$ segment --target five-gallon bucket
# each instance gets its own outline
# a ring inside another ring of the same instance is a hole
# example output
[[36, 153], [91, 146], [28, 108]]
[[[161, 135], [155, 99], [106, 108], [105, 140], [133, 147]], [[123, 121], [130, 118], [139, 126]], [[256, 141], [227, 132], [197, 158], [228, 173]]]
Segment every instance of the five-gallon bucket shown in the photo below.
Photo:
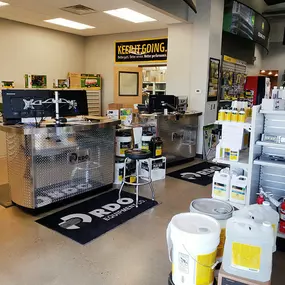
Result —
[[213, 218], [205, 215], [194, 213], [181, 213], [173, 217], [167, 228], [167, 239], [169, 258], [172, 263], [172, 278], [175, 285], [209, 285], [213, 284], [214, 278], [214, 268], [216, 261], [216, 257], [217, 247], [220, 240], [220, 224]]
[[200, 198], [202, 199], [197, 199], [192, 201], [190, 205], [190, 212], [195, 213], [205, 214], [206, 215], [215, 218], [219, 223], [221, 227], [220, 241], [217, 252], [217, 260], [222, 261], [223, 254], [226, 236], [226, 224], [228, 219], [232, 217], [234, 210], [234, 209], [229, 203], [222, 201], [214, 199], [206, 198]]

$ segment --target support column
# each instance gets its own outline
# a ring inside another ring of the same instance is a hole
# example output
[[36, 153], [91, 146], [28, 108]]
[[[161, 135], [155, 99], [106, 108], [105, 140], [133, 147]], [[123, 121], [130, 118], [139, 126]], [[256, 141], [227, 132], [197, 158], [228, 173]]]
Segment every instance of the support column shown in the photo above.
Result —
[[209, 57], [221, 59], [221, 44], [224, 4], [224, 0], [199, 0], [197, 3], [198, 14], [191, 13], [189, 19], [190, 24], [180, 24], [170, 25], [168, 29], [168, 42], [169, 40], [168, 53], [167, 84], [167, 94], [181, 96], [189, 96], [189, 109], [199, 111], [204, 113], [199, 120], [199, 125], [197, 147], [197, 154], [203, 154], [203, 126], [215, 121], [217, 112], [217, 102], [207, 102], [209, 70]]

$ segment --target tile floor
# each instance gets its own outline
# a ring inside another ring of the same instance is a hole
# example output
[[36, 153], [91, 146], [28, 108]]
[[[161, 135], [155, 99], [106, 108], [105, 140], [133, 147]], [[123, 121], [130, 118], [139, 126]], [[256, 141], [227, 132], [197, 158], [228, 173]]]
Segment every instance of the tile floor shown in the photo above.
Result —
[[[36, 218], [25, 213], [16, 207], [0, 210], [0, 285], [6, 285], [135, 285], [167, 285], [167, 280], [171, 267], [168, 258], [165, 237], [165, 230], [172, 216], [181, 212], [188, 211], [190, 202], [195, 198], [210, 197], [211, 190], [210, 186], [205, 187], [168, 177], [163, 181], [154, 182], [157, 198], [162, 204], [146, 212], [84, 246], [80, 245], [65, 237], [34, 222]], [[285, 253], [276, 253], [274, 259], [274, 265], [272, 285], [279, 285], [284, 284], [284, 272]], [[142, 190], [140, 195], [149, 196], [148, 191]]]

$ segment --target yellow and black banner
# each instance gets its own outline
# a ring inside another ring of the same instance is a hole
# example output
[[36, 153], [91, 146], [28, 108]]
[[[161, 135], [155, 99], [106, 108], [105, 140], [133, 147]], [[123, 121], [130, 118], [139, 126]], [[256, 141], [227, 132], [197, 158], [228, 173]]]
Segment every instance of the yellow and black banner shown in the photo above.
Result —
[[123, 41], [115, 42], [115, 62], [118, 63], [141, 62], [163, 62], [167, 61], [167, 50], [168, 38], [156, 38], [154, 39], [148, 39], [128, 41]]

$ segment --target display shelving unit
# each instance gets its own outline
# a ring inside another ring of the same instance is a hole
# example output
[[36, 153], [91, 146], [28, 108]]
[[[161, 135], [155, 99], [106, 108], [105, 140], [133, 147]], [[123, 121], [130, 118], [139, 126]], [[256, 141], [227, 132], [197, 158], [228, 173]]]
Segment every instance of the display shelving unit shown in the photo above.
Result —
[[101, 90], [86, 90], [87, 94], [88, 107], [88, 111], [90, 116], [100, 116], [102, 115], [101, 100]]
[[[256, 198], [261, 186], [265, 192], [271, 192], [276, 199], [278, 199], [285, 196], [285, 160], [279, 159], [274, 160], [268, 157], [285, 157], [285, 144], [281, 144], [272, 142], [265, 142], [261, 141], [261, 135], [263, 134], [276, 135], [285, 137], [285, 111], [271, 111], [261, 110], [261, 106], [254, 106], [252, 112], [252, 122], [250, 127], [251, 135], [250, 144], [248, 154], [248, 161], [244, 161], [242, 155], [239, 162], [234, 163], [218, 160], [215, 162], [222, 162], [234, 167], [239, 167], [247, 170], [248, 184], [247, 190], [246, 205], [248, 205], [256, 203]], [[278, 237], [285, 238], [285, 234], [278, 233]], [[245, 123], [245, 128], [248, 128]]]
[[146, 91], [151, 93], [151, 95], [165, 95], [166, 93], [166, 82], [143, 82], [143, 88], [147, 90]]

